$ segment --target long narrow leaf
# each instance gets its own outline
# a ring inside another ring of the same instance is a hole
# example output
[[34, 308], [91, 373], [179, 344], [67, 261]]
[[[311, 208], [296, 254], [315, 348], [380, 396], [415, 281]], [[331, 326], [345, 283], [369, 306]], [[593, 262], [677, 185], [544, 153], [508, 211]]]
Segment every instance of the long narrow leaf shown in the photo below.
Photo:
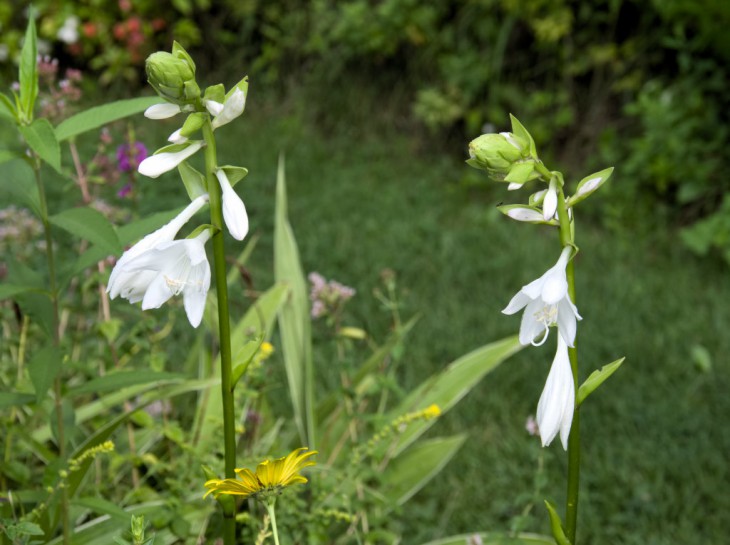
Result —
[[[486, 374], [494, 369], [503, 361], [523, 348], [515, 336], [491, 343], [469, 353], [450, 364], [445, 370], [429, 378], [413, 390], [410, 394], [391, 414], [390, 420], [407, 413], [423, 409], [433, 404], [438, 405], [442, 413], [446, 412], [466, 395]], [[395, 451], [396, 455], [401, 452], [429, 428], [436, 420], [430, 419], [412, 422], [399, 438]]]
[[283, 157], [280, 157], [277, 180], [274, 252], [276, 282], [285, 282], [291, 289], [289, 298], [279, 313], [279, 325], [283, 348], [283, 354], [295, 419], [302, 443], [311, 448], [315, 447], [313, 408], [313, 378], [311, 325], [306, 282], [301, 266], [297, 244], [288, 218], [286, 188]]
[[150, 106], [161, 102], [158, 97], [140, 97], [131, 99], [122, 100], [88, 109], [69, 118], [58, 125], [55, 130], [57, 140], [62, 141], [112, 122], [142, 112]]

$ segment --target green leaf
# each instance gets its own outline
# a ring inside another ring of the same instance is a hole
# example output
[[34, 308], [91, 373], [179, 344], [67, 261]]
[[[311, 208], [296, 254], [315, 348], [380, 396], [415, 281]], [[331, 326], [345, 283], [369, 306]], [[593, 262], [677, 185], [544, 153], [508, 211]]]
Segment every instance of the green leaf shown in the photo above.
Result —
[[7, 95], [0, 93], [0, 116], [18, 122], [18, 113], [14, 103], [10, 99]]
[[225, 173], [228, 180], [232, 187], [234, 186], [248, 174], [248, 169], [241, 167], [226, 165], [220, 167]]
[[561, 520], [554, 506], [549, 501], [545, 500], [544, 502], [548, 510], [551, 524], [551, 528], [555, 541], [556, 545], [571, 545], [570, 541], [565, 534], [563, 529]]
[[48, 120], [44, 118], [38, 118], [29, 125], [21, 125], [19, 128], [26, 142], [39, 157], [58, 172], [61, 173], [61, 155], [60, 146], [56, 138], [54, 130], [52, 126]]
[[513, 134], [529, 144], [530, 153], [533, 158], [537, 159], [537, 155], [536, 146], [533, 138], [527, 130], [519, 121], [516, 117], [510, 114], [511, 125]]
[[231, 379], [232, 387], [234, 388], [247, 369], [250, 363], [258, 351], [264, 339], [260, 338], [256, 340], [251, 340], [246, 343], [237, 354], [234, 359], [237, 362], [239, 362], [233, 370]]
[[114, 517], [126, 523], [128, 523], [130, 519], [130, 514], [120, 507], [117, 504], [98, 497], [82, 497], [74, 500], [70, 503], [74, 506], [82, 507], [89, 510], [98, 515], [109, 515], [110, 517]]
[[389, 463], [383, 474], [382, 481], [385, 485], [383, 492], [386, 497], [399, 505], [403, 504], [428, 483], [433, 477], [437, 475], [454, 456], [466, 439], [466, 433], [446, 438], [435, 438], [422, 441], [403, 452], [396, 458]]
[[625, 356], [604, 366], [599, 370], [594, 371], [583, 383], [579, 388], [576, 400], [577, 406], [580, 406], [587, 397], [595, 390], [619, 368], [625, 360]]
[[186, 161], [184, 161], [178, 165], [179, 172], [189, 197], [191, 201], [202, 195], [207, 194], [207, 186], [205, 176]]
[[483, 545], [555, 545], [555, 541], [552, 537], [528, 533], [511, 534], [490, 532], [482, 532], [484, 533], [465, 534], [444, 538], [429, 542], [422, 545], [463, 545], [471, 543], [477, 543], [476, 536], [479, 536], [479, 542]]
[[20, 58], [19, 74], [20, 94], [20, 104], [26, 120], [31, 120], [33, 117], [33, 111], [38, 91], [37, 50], [37, 40], [35, 23], [34, 19], [35, 15], [34, 10], [31, 9], [29, 13], [29, 19]]
[[42, 401], [51, 385], [61, 369], [61, 357], [57, 347], [51, 346], [47, 346], [35, 354], [28, 365], [28, 372], [35, 391], [38, 402]]
[[38, 189], [35, 181], [33, 171], [27, 157], [22, 156], [23, 161], [13, 161], [3, 166], [3, 174], [0, 178], [0, 200], [15, 202], [29, 208], [37, 217], [42, 219]]
[[[516, 335], [488, 344], [465, 355], [452, 363], [444, 370], [428, 379], [415, 388], [397, 408], [390, 412], [386, 421], [391, 421], [398, 417], [411, 412], [422, 410], [433, 404], [437, 404], [443, 414], [457, 403], [486, 375], [506, 359], [523, 349]], [[437, 419], [413, 421], [399, 437], [396, 443], [394, 456], [401, 452], [429, 428]]]
[[152, 105], [160, 103], [160, 99], [156, 97], [139, 97], [131, 99], [122, 100], [88, 109], [73, 116], [60, 123], [55, 130], [56, 137], [59, 142], [76, 136], [83, 133], [103, 126], [114, 121], [142, 112]]
[[291, 289], [289, 297], [279, 313], [279, 325], [282, 343], [284, 360], [295, 419], [302, 444], [315, 448], [313, 405], [313, 379], [311, 325], [307, 285], [301, 266], [297, 244], [287, 216], [287, 198], [283, 155], [279, 160], [277, 179], [274, 245], [274, 265], [276, 282], [285, 282]]
[[15, 151], [2, 149], [4, 150], [0, 150], [0, 164], [2, 164], [14, 160], [21, 159], [21, 160], [26, 158], [23, 155]]
[[15, 525], [15, 529], [19, 534], [28, 535], [44, 535], [44, 533], [40, 526], [34, 523], [27, 521], [20, 521]]
[[185, 378], [180, 374], [165, 372], [158, 372], [147, 370], [135, 370], [133, 371], [122, 371], [108, 374], [91, 380], [78, 387], [73, 388], [68, 391], [68, 395], [78, 395], [88, 393], [102, 393], [120, 390], [120, 389], [132, 386], [148, 384], [154, 382], [160, 382]]
[[49, 218], [50, 222], [70, 233], [97, 245], [108, 255], [115, 255], [121, 252], [122, 248], [119, 238], [112, 225], [100, 212], [88, 207], [79, 207], [66, 210]]
[[34, 291], [38, 289], [36, 286], [24, 286], [12, 284], [0, 284], [0, 300], [1, 300], [13, 297], [15, 295], [31, 291]]
[[36, 399], [36, 395], [20, 392], [0, 392], [0, 409], [4, 409], [15, 406], [24, 405], [31, 403]]

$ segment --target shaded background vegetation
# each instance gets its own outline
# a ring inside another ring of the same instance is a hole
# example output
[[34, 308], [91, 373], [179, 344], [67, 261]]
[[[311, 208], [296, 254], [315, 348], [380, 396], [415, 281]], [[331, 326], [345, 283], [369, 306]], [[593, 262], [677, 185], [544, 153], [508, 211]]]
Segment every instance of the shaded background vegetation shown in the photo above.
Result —
[[[273, 175], [278, 151], [287, 151], [292, 219], [306, 269], [332, 276], [359, 289], [348, 318], [380, 335], [377, 303], [369, 296], [382, 269], [392, 267], [405, 291], [404, 312], [423, 315], [404, 354], [403, 378], [409, 386], [469, 349], [514, 331], [518, 323], [498, 313], [514, 291], [554, 261], [555, 249], [529, 227], [507, 224], [492, 208], [508, 196], [462, 162], [467, 141], [484, 131], [506, 130], [510, 111], [523, 121], [535, 137], [546, 164], [576, 177], [615, 164], [614, 179], [580, 210], [579, 306], [585, 318], [581, 335], [587, 370], [626, 354], [628, 365], [588, 404], [583, 423], [586, 438], [582, 538], [594, 544], [721, 543], [730, 511], [726, 454], [730, 449], [727, 360], [730, 289], [725, 261], [730, 261], [730, 219], [728, 138], [730, 34], [730, 4], [716, 0], [625, 1], [503, 0], [420, 2], [416, 0], [128, 1], [91, 0], [84, 2], [37, 2], [40, 34], [62, 65], [84, 69], [87, 99], [94, 103], [144, 90], [142, 65], [146, 54], [178, 38], [198, 60], [200, 80], [235, 79], [245, 69], [252, 79], [246, 123], [230, 129], [220, 155], [243, 160], [252, 173], [242, 193], [262, 240], [250, 272], [257, 287], [270, 282]], [[565, 461], [558, 447], [544, 451], [522, 430], [539, 394], [550, 357], [544, 350], [524, 353], [501, 367], [445, 422], [450, 429], [471, 432], [470, 440], [445, 473], [396, 518], [408, 544], [468, 530], [517, 527], [547, 531], [540, 500], [545, 494], [559, 501]], [[10, 83], [24, 19], [24, 7], [4, 2], [0, 8], [6, 59], [1, 69]], [[165, 209], [172, 178], [141, 187], [144, 208]], [[77, 17], [77, 40], [64, 44], [57, 36], [70, 17]], [[139, 137], [156, 143], [168, 126], [156, 134], [140, 121]], [[319, 360], [317, 370], [326, 375], [329, 363]]]

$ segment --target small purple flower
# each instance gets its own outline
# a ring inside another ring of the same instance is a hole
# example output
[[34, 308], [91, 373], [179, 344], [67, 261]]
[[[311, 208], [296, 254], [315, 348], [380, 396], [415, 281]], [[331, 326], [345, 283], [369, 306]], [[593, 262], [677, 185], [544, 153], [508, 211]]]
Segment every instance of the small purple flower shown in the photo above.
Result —
[[311, 284], [310, 299], [312, 303], [311, 312], [311, 317], [315, 319], [328, 315], [335, 315], [341, 312], [344, 304], [356, 294], [355, 290], [334, 280], [328, 281], [320, 274], [316, 272], [311, 272], [308, 277]]
[[118, 198], [124, 198], [131, 194], [132, 190], [132, 183], [128, 183], [122, 187], [117, 193]]
[[137, 141], [131, 145], [125, 143], [118, 147], [117, 154], [118, 167], [120, 171], [125, 172], [136, 170], [138, 166], [148, 155], [147, 149], [143, 143]]

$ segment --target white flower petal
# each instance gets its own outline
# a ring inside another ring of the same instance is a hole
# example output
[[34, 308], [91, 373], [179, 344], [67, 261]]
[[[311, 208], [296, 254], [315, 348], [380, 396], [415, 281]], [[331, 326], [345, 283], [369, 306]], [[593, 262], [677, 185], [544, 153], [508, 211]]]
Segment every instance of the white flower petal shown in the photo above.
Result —
[[574, 310], [574, 306], [570, 301], [568, 296], [558, 304], [558, 315], [557, 324], [560, 335], [569, 347], [573, 347], [575, 339], [577, 327], [577, 319], [581, 319]]
[[220, 114], [224, 107], [224, 105], [216, 101], [210, 100], [204, 100], [204, 105], [211, 115], [216, 116]]
[[150, 284], [144, 296], [142, 303], [142, 309], [145, 310], [159, 308], [174, 295], [168, 284], [164, 275], [158, 273]]
[[529, 296], [520, 291], [511, 299], [507, 306], [501, 312], [507, 315], [511, 315], [514, 314], [526, 306], [531, 300]]
[[546, 221], [550, 220], [555, 214], [557, 209], [558, 199], [557, 191], [555, 182], [551, 181], [549, 188], [544, 198], [543, 203], [543, 219]]
[[550, 305], [556, 304], [565, 297], [567, 296], [568, 286], [565, 269], [557, 269], [553, 268], [544, 276], [544, 280], [540, 294], [541, 298], [545, 304]]
[[227, 98], [220, 113], [212, 120], [212, 128], [215, 129], [230, 122], [241, 115], [244, 111], [246, 99], [246, 94], [241, 89], [237, 88], [236, 89], [229, 98]]
[[169, 103], [162, 103], [153, 105], [146, 109], [143, 115], [148, 118], [157, 120], [162, 119], [166, 119], [174, 116], [181, 112], [180, 106]]
[[527, 208], [513, 208], [508, 211], [507, 215], [511, 218], [518, 221], [526, 222], [543, 221], [543, 215], [537, 211]]
[[224, 171], [220, 169], [215, 173], [221, 185], [222, 195], [222, 206], [224, 221], [232, 237], [239, 241], [244, 239], [248, 231], [249, 225], [247, 213], [244, 204], [232, 187]]
[[168, 141], [176, 144], [180, 144], [184, 143], [188, 141], [188, 137], [181, 136], [181, 132], [182, 128], [180, 128], [172, 133], [168, 138]]
[[559, 432], [563, 446], [567, 451], [567, 442], [574, 412], [575, 398], [575, 388], [568, 353], [567, 345], [559, 338], [556, 354], [539, 401], [537, 411], [537, 420], [543, 446], [548, 446]]
[[176, 168], [182, 162], [199, 150], [202, 146], [202, 142], [198, 141], [192, 143], [182, 150], [178, 152], [165, 152], [156, 154], [148, 157], [139, 164], [138, 171], [142, 174], [152, 178], [157, 178], [162, 174]]
[[542, 334], [543, 338], [539, 344], [543, 343], [548, 332], [548, 326], [537, 318], [543, 310], [542, 301], [536, 300], [530, 302], [526, 307], [522, 317], [519, 333], [519, 341], [524, 346], [532, 344], [537, 336]]
[[507, 187], [508, 191], [512, 191], [520, 189], [524, 184], [520, 183], [512, 182], [510, 182]]

